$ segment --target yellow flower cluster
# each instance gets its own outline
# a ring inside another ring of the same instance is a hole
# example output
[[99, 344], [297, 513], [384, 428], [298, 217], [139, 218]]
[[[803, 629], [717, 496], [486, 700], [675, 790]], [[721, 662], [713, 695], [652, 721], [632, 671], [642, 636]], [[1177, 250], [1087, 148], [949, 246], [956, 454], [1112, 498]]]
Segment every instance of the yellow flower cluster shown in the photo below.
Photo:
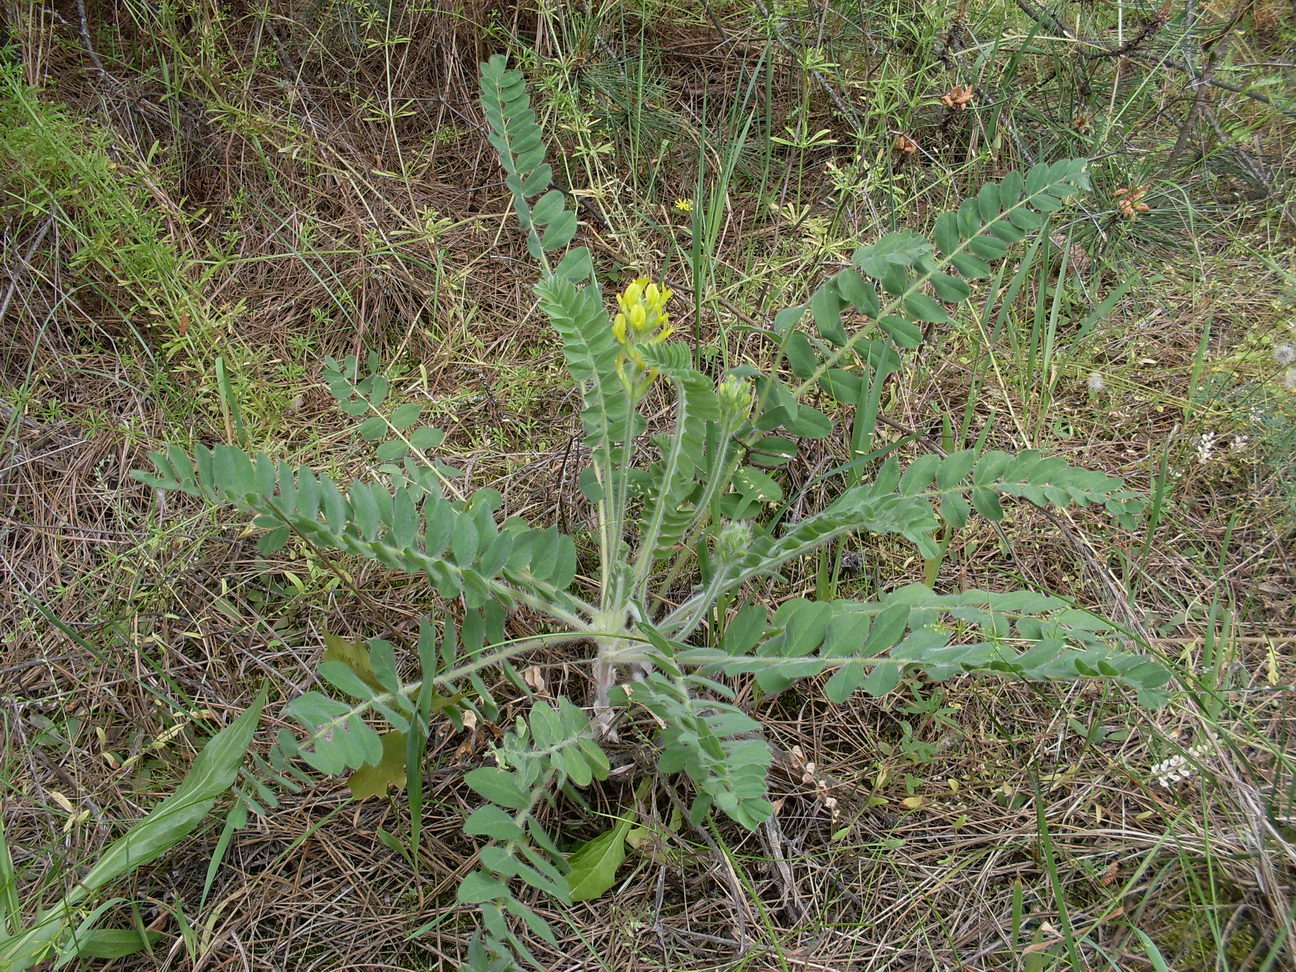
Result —
[[613, 323], [613, 333], [620, 344], [634, 344], [637, 339], [652, 335], [649, 339], [651, 343], [661, 343], [670, 333], [669, 316], [664, 309], [667, 302], [672, 297], [672, 291], [653, 283], [647, 278], [639, 278], [632, 282], [622, 294], [616, 295], [620, 311], [616, 314]]
[[642, 344], [656, 344], [664, 342], [673, 331], [665, 307], [672, 295], [672, 291], [645, 278], [639, 278], [630, 283], [622, 294], [617, 295], [619, 311], [613, 319], [612, 333], [623, 349], [617, 364], [618, 371], [628, 390], [641, 396], [656, 373], [650, 370], [643, 355], [636, 346]]

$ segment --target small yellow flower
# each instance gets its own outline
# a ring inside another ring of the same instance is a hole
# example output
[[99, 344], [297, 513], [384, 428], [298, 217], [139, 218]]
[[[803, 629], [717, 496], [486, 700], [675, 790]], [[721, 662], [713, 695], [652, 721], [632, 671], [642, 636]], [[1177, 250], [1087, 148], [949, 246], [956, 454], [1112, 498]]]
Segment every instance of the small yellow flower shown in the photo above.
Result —
[[674, 203], [674, 208], [677, 212], [686, 213], [691, 213], [695, 207], [691, 200], [682, 198], [677, 198]]

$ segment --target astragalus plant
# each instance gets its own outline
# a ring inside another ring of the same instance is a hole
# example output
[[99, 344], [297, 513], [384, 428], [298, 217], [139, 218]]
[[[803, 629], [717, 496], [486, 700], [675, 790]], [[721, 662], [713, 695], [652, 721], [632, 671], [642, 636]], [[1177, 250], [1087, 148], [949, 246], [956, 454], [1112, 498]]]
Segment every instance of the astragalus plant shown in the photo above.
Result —
[[[970, 285], [1086, 186], [1086, 162], [1068, 159], [1007, 176], [936, 220], [932, 237], [899, 231], [863, 247], [808, 300], [771, 318], [776, 363], [764, 372], [747, 365], [717, 377], [698, 368], [691, 346], [671, 335], [668, 289], [641, 278], [610, 302], [595, 279], [589, 250], [572, 246], [578, 218], [555, 188], [522, 76], [498, 57], [482, 68], [482, 105], [539, 278], [534, 291], [562, 346], [568, 372], [580, 392], [583, 441], [589, 457], [578, 486], [597, 511], [596, 553], [578, 566], [578, 545], [556, 528], [505, 515], [495, 490], [460, 495], [453, 470], [429, 454], [441, 441], [413, 404], [388, 405], [389, 383], [380, 374], [358, 375], [355, 361], [329, 362], [328, 383], [365, 438], [378, 443], [376, 474], [347, 484], [231, 447], [154, 454], [156, 487], [193, 493], [255, 515], [269, 552], [292, 536], [425, 578], [451, 607], [423, 624], [414, 679], [387, 641], [354, 646], [333, 638], [319, 672], [345, 699], [310, 691], [287, 706], [306, 734], [283, 733], [259, 776], [288, 782], [301, 775], [301, 761], [327, 773], [352, 772], [356, 792], [377, 792], [399, 776], [419, 813], [421, 751], [431, 718], [499, 715], [482, 673], [495, 666], [522, 687], [513, 659], [554, 642], [592, 645], [590, 697], [534, 703], [497, 746], [491, 765], [468, 771], [464, 781], [483, 801], [467, 820], [466, 833], [484, 839], [478, 868], [461, 883], [459, 900], [481, 908], [468, 968], [537, 964], [525, 941], [554, 937], [520, 894], [527, 885], [564, 902], [607, 889], [624, 852], [620, 827], [570, 857], [539, 822], [538, 805], [608, 776], [606, 748], [618, 733], [655, 746], [658, 778], [684, 774], [695, 823], [717, 811], [749, 829], [771, 816], [766, 779], [772, 756], [758, 721], [733, 704], [735, 680], [751, 679], [761, 694], [825, 674], [829, 699], [890, 692], [907, 672], [941, 680], [969, 670], [1027, 679], [1111, 678], [1155, 704], [1168, 674], [1156, 662], [1121, 650], [1118, 630], [1062, 598], [1033, 593], [938, 593], [921, 584], [901, 585], [870, 601], [787, 599], [774, 609], [750, 596], [753, 583], [851, 534], [900, 535], [929, 560], [941, 552], [935, 535], [961, 529], [973, 513], [999, 521], [1004, 498], [1046, 506], [1098, 506], [1123, 525], [1138, 517], [1143, 503], [1117, 479], [1038, 454], [968, 450], [902, 463], [871, 443], [881, 386], [900, 366], [900, 356], [972, 296]], [[826, 506], [801, 520], [788, 516], [779, 468], [795, 462], [799, 440], [833, 436], [840, 415], [856, 459], [822, 480]], [[524, 641], [506, 638], [507, 615], [521, 607], [548, 618], [553, 633]], [[649, 434], [644, 400], [666, 392], [673, 407], [665, 427]], [[248, 800], [274, 800], [264, 784]]]

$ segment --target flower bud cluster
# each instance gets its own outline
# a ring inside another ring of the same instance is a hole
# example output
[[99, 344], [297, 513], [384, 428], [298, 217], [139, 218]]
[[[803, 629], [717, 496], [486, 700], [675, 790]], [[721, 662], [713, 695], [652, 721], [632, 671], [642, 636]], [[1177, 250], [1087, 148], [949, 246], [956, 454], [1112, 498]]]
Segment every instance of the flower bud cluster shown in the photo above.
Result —
[[754, 399], [750, 382], [730, 375], [718, 386], [717, 391], [722, 422], [731, 430], [737, 428], [749, 417]]
[[729, 565], [738, 563], [747, 553], [752, 540], [752, 528], [747, 521], [731, 521], [724, 524], [716, 534], [714, 542], [714, 555], [716, 560], [723, 564]]
[[618, 373], [631, 394], [642, 395], [655, 375], [648, 365], [638, 345], [663, 343], [673, 331], [665, 307], [672, 295], [670, 289], [652, 282], [647, 278], [638, 278], [628, 285], [624, 292], [616, 296], [619, 312], [613, 317], [612, 334], [622, 348], [617, 364]]

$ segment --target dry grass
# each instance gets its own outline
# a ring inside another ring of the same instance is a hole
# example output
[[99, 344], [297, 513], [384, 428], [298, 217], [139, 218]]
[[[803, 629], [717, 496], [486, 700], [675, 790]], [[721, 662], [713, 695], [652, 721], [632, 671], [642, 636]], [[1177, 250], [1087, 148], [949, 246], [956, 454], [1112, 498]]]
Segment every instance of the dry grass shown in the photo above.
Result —
[[[6, 204], [0, 423], [8, 432], [0, 470], [0, 795], [26, 908], [53, 899], [115, 834], [172, 788], [201, 742], [269, 683], [272, 711], [311, 683], [324, 632], [407, 641], [424, 613], [449, 610], [414, 580], [291, 546], [267, 561], [243, 527], [173, 495], [161, 502], [128, 476], [158, 441], [226, 441], [236, 426], [214, 372], [221, 357], [252, 441], [302, 462], [355, 471], [365, 462], [318, 380], [323, 356], [369, 352], [405, 368], [398, 394], [428, 402], [472, 484], [500, 488], [511, 513], [577, 527], [587, 514], [576, 486], [574, 393], [562, 383], [560, 350], [532, 305], [525, 258], [475, 106], [476, 65], [512, 37], [528, 42], [575, 191], [591, 205], [581, 231], [608, 277], [642, 267], [691, 285], [685, 225], [669, 204], [694, 195], [697, 130], [716, 132], [712, 169], [734, 145], [724, 114], [756, 68], [775, 133], [797, 120], [849, 143], [853, 125], [833, 107], [839, 72], [804, 73], [742, 17], [663, 10], [645, 28], [630, 14], [551, 12], [481, 0], [367, 23], [379, 4], [180, 5], [183, 15], [144, 23], [143, 5], [86, 3], [54, 7], [17, 3], [9, 28], [27, 80], [84, 122], [85, 140], [118, 163], [178, 258], [166, 313], [150, 313], [69, 228], [98, 215], [75, 193], [36, 211]], [[1293, 596], [1290, 510], [1264, 457], [1195, 463], [1192, 435], [1236, 431], [1243, 411], [1197, 365], [1215, 361], [1222, 386], [1266, 387], [1275, 280], [1257, 259], [1291, 223], [1257, 206], [1231, 238], [1209, 224], [1186, 259], [1076, 346], [1045, 407], [999, 342], [997, 371], [972, 328], [934, 337], [885, 408], [894, 424], [922, 433], [908, 451], [935, 448], [966, 413], [972, 434], [993, 420], [992, 446], [1047, 446], [1155, 492], [1162, 458], [1175, 472], [1155, 535], [1123, 535], [1096, 519], [1016, 511], [1005, 535], [971, 529], [950, 552], [938, 579], [950, 589], [1024, 584], [1063, 592], [1129, 623], [1178, 666], [1184, 691], [1168, 709], [1148, 714], [1106, 687], [1037, 687], [961, 679], [833, 708], [807, 683], [762, 704], [759, 716], [784, 755], [773, 779], [779, 814], [758, 832], [681, 827], [671, 783], [635, 809], [660, 834], [627, 863], [614, 893], [551, 916], [562, 947], [541, 954], [550, 969], [1013, 969], [1154, 967], [1136, 928], [1149, 935], [1174, 969], [1263, 970], [1293, 966]], [[474, 801], [459, 777], [485, 759], [497, 726], [457, 734], [445, 726], [431, 742], [422, 846], [410, 856], [402, 802], [350, 804], [341, 785], [319, 784], [237, 833], [204, 896], [219, 825], [138, 874], [121, 893], [165, 944], [117, 969], [418, 969], [454, 967], [473, 926], [453, 896], [475, 853], [460, 827]], [[766, 357], [759, 311], [815, 283], [833, 247], [807, 247], [804, 220], [786, 219], [734, 188], [717, 230], [714, 275], [696, 331], [738, 360]], [[777, 161], [766, 195], [807, 205], [842, 237], [886, 224], [872, 190], [838, 205], [788, 173], [822, 174], [832, 149]], [[579, 118], [630, 85], [611, 55], [641, 48], [653, 59], [650, 134], [639, 153]], [[975, 159], [967, 184], [1018, 161], [1011, 145], [990, 156], [969, 117], [901, 104], [895, 114], [923, 148]], [[916, 41], [880, 28], [866, 34], [860, 80], [881, 97], [912, 69], [936, 95], [939, 77]], [[868, 570], [841, 580], [843, 595], [922, 578], [923, 564], [900, 545], [866, 546]], [[944, 203], [944, 187], [886, 149], [885, 179], [917, 223]], [[1080, 283], [1101, 295], [1163, 238], [1107, 225], [1109, 260]], [[633, 804], [643, 755], [627, 744], [613, 759], [633, 768], [590, 798], [595, 812], [615, 815]], [[554, 651], [535, 658], [549, 693], [585, 697], [581, 659]], [[1249, 156], [1281, 185], [1280, 124], [1264, 116]], [[841, 446], [823, 445], [791, 473], [789, 494], [842, 459]], [[597, 832], [597, 816], [560, 804], [551, 823], [573, 841]], [[1192, 778], [1162, 787], [1150, 768], [1196, 744]], [[772, 601], [816, 590], [815, 563], [762, 594]], [[768, 145], [737, 153], [746, 186], [760, 182]], [[501, 684], [506, 726], [529, 702]], [[1108, 376], [1101, 398], [1084, 391], [1090, 369]], [[1177, 105], [1168, 87], [1151, 116]], [[613, 153], [583, 152], [608, 136]], [[886, 129], [883, 111], [861, 126]]]

